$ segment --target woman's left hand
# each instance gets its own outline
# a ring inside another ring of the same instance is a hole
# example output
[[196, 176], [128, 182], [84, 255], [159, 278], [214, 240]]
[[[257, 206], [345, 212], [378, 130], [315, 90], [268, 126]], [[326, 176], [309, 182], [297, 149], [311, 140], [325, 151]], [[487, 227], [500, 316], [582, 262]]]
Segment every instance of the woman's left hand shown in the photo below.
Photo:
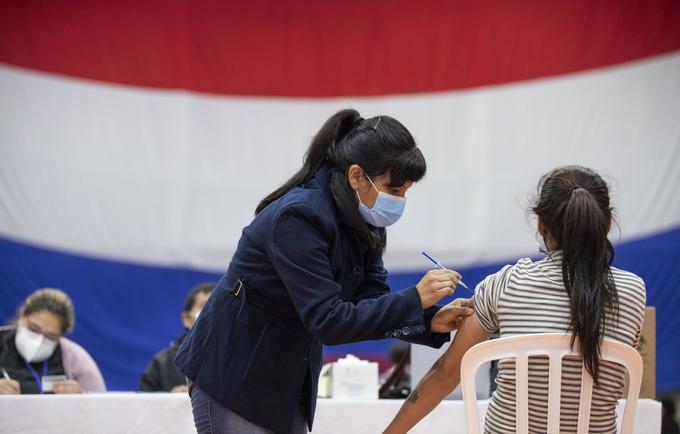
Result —
[[458, 328], [459, 323], [466, 317], [471, 315], [474, 311], [474, 303], [473, 299], [464, 299], [457, 299], [442, 307], [434, 316], [431, 323], [431, 331], [438, 333], [447, 333]]
[[55, 394], [81, 394], [81, 389], [79, 384], [77, 381], [68, 379], [70, 380], [65, 380], [54, 383], [53, 390]]

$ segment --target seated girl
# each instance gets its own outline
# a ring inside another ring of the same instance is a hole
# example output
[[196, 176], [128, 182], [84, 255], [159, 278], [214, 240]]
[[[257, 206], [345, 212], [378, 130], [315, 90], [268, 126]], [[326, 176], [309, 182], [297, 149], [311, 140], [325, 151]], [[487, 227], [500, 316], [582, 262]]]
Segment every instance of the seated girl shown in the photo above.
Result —
[[[612, 221], [612, 209], [607, 185], [595, 171], [577, 165], [556, 169], [544, 175], [539, 183], [538, 195], [532, 210], [538, 217], [538, 231], [543, 238], [546, 257], [536, 262], [526, 258], [489, 276], [476, 287], [475, 313], [464, 321], [447, 351], [431, 368], [411, 394], [387, 429], [387, 433], [406, 433], [459, 384], [461, 358], [470, 347], [487, 339], [492, 332], [500, 330], [500, 338], [531, 333], [563, 333], [578, 337], [578, 351], [582, 357], [566, 357], [563, 363], [560, 432], [576, 432], [582, 362], [594, 381], [589, 432], [616, 433], [615, 407], [624, 389], [624, 368], [617, 364], [599, 360], [599, 346], [604, 338], [636, 347], [639, 340], [646, 299], [644, 281], [634, 274], [611, 266], [615, 251], [607, 237]], [[485, 425], [485, 433], [515, 433], [515, 377], [514, 360], [508, 359], [499, 361], [496, 389], [489, 404]], [[546, 355], [529, 358], [529, 432], [546, 432], [547, 421], [548, 367]]]

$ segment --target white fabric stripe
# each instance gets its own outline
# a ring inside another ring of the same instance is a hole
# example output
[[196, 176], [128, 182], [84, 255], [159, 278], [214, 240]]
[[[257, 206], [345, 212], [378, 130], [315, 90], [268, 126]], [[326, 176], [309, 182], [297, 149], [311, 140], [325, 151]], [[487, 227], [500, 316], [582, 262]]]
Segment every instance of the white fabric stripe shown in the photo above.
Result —
[[445, 264], [455, 267], [525, 255], [536, 251], [534, 232], [523, 211], [540, 175], [550, 167], [570, 163], [589, 165], [617, 179], [613, 194], [625, 240], [680, 225], [680, 203], [674, 190], [680, 178], [680, 52], [625, 65], [554, 78], [466, 91], [379, 98], [303, 99], [222, 97], [110, 85], [42, 74], [0, 65], [0, 216], [0, 235], [79, 253], [158, 264], [173, 264], [223, 270], [243, 228], [250, 220], [256, 203], [298, 168], [309, 140], [327, 117], [339, 108], [355, 106], [366, 116], [382, 113], [393, 115], [411, 129], [429, 161], [428, 176], [409, 193], [405, 217], [390, 230], [386, 263], [390, 270], [427, 267], [419, 252], [426, 249]]

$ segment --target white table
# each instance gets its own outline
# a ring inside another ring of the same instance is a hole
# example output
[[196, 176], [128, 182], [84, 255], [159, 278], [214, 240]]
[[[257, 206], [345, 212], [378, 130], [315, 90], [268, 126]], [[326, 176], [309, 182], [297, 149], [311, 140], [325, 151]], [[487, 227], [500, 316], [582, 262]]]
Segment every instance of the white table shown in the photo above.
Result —
[[[189, 398], [184, 394], [155, 394], [109, 393], [105, 394], [46, 396], [28, 395], [20, 396], [0, 396], [0, 433], [21, 433], [28, 434], [61, 433], [65, 434], [92, 433], [195, 433]], [[396, 413], [403, 401], [387, 400], [346, 401], [339, 400], [319, 399], [313, 434], [380, 433]], [[462, 401], [444, 401], [411, 432], [424, 434], [453, 433], [462, 433], [464, 429], [464, 414]], [[635, 434], [655, 434], [660, 432], [661, 420], [661, 405], [657, 401], [639, 400], [636, 422]], [[480, 412], [485, 413], [488, 401], [480, 401]], [[619, 403], [618, 413], [622, 413], [624, 403]]]

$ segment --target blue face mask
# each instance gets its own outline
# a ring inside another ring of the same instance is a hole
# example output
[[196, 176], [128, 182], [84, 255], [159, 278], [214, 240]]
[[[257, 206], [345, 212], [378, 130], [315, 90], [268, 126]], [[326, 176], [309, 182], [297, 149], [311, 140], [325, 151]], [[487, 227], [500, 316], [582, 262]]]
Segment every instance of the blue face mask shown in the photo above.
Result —
[[378, 194], [376, 201], [373, 207], [369, 208], [362, 203], [357, 190], [356, 192], [359, 199], [359, 211], [365, 222], [376, 227], [387, 227], [397, 222], [402, 215], [406, 204], [405, 198], [388, 194], [377, 189], [367, 174], [366, 177]]

